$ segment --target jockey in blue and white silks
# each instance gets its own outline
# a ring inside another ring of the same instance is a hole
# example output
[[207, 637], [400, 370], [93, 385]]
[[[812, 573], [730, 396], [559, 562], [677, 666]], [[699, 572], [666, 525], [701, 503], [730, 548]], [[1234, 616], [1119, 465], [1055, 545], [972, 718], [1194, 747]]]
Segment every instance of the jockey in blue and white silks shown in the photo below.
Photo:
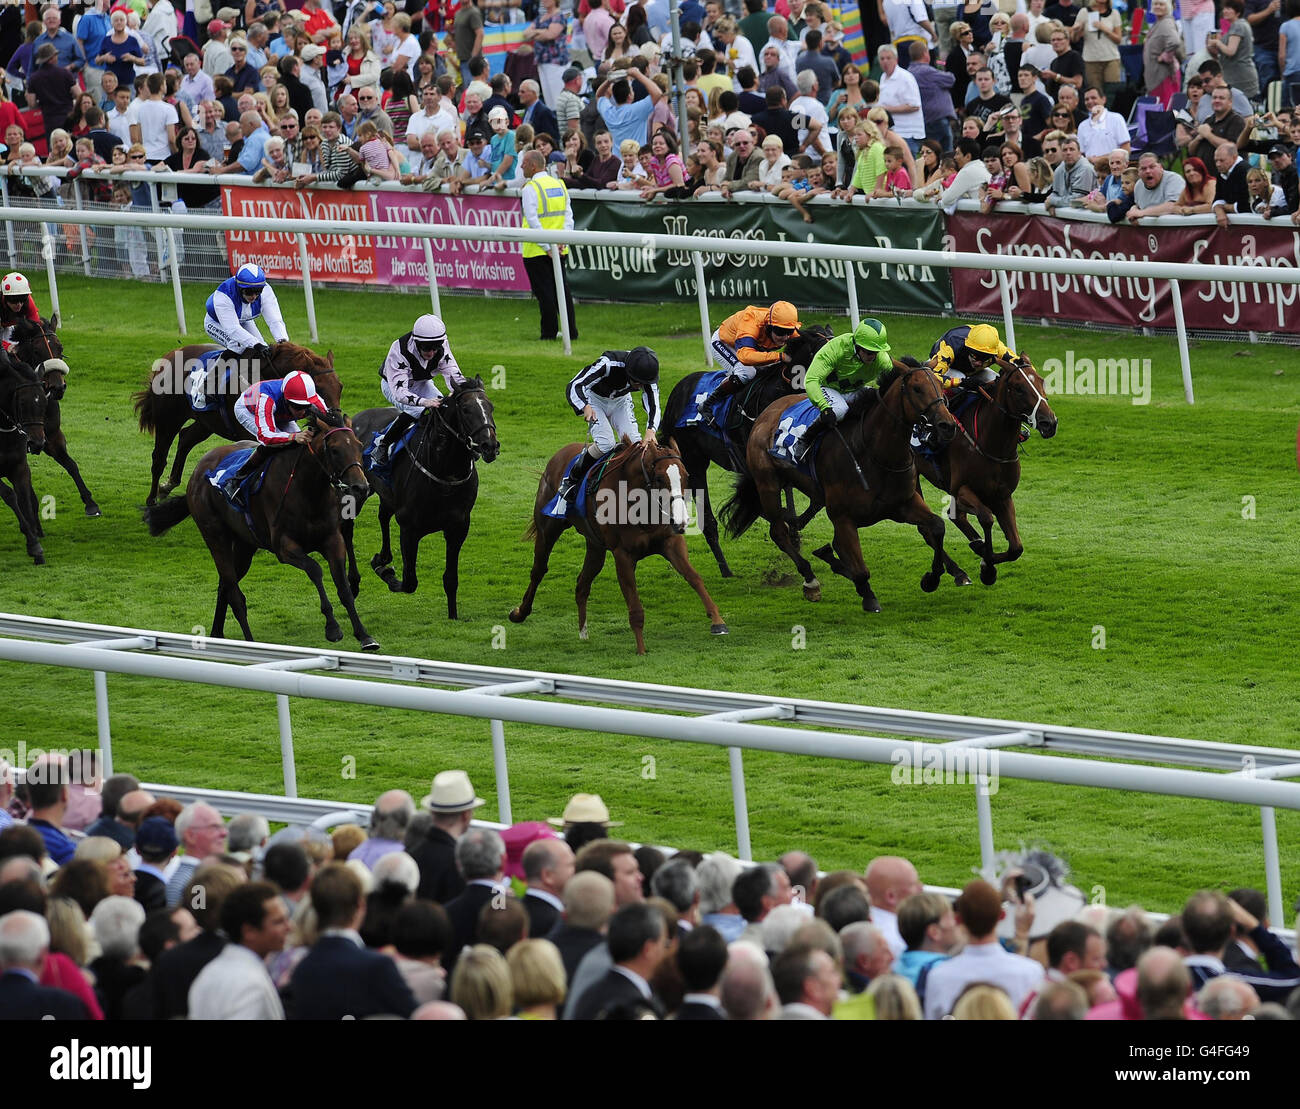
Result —
[[264, 271], [256, 265], [247, 264], [240, 267], [236, 274], [222, 282], [207, 300], [204, 327], [205, 332], [225, 349], [237, 354], [265, 345], [256, 321], [259, 316], [264, 318], [274, 340], [278, 342], [288, 341], [288, 336], [274, 292], [267, 286]]

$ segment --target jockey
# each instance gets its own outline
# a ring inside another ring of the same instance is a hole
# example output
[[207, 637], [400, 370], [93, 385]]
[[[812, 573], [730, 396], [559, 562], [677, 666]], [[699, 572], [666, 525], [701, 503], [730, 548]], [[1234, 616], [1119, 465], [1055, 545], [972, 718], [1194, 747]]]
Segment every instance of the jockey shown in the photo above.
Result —
[[986, 382], [992, 379], [991, 363], [998, 358], [1015, 359], [1016, 354], [1004, 345], [996, 328], [986, 324], [967, 325], [951, 328], [934, 344], [928, 364], [943, 380], [945, 390], [949, 394], [969, 377], [974, 382]]
[[575, 412], [588, 422], [593, 441], [579, 457], [559, 490], [559, 500], [565, 504], [574, 495], [587, 471], [603, 455], [613, 450], [624, 434], [635, 442], [641, 441], [631, 396], [632, 392], [641, 390], [647, 417], [646, 439], [654, 443], [661, 416], [661, 407], [658, 386], [659, 364], [656, 354], [645, 346], [627, 351], [606, 351], [601, 357], [578, 373], [568, 385], [568, 399]]
[[38, 323], [40, 318], [27, 279], [21, 273], [11, 272], [0, 279], [0, 341], [8, 342], [11, 338], [14, 325], [23, 319]]
[[805, 375], [804, 383], [808, 398], [821, 410], [817, 420], [807, 428], [792, 450], [795, 460], [801, 462], [818, 436], [835, 425], [848, 411], [850, 400], [844, 393], [855, 392], [894, 367], [885, 327], [878, 319], [864, 318], [853, 332], [834, 337], [817, 352]]
[[309, 441], [311, 432], [300, 430], [296, 421], [305, 417], [314, 409], [323, 414], [328, 414], [328, 408], [317, 392], [312, 377], [300, 371], [292, 371], [282, 379], [268, 379], [250, 385], [235, 402], [234, 411], [236, 419], [257, 441], [258, 447], [236, 473], [228, 477], [222, 485], [222, 492], [231, 497], [241, 483], [265, 461], [267, 448], [285, 447]]
[[274, 339], [278, 342], [287, 342], [288, 336], [275, 295], [267, 284], [263, 270], [257, 265], [245, 264], [231, 277], [222, 282], [207, 300], [204, 331], [225, 349], [237, 354], [265, 347], [264, 341], [255, 320], [262, 315]]
[[387, 465], [390, 449], [415, 422], [425, 409], [438, 407], [443, 396], [431, 378], [440, 373], [449, 391], [465, 380], [448, 344], [446, 327], [438, 315], [426, 314], [419, 317], [410, 331], [393, 342], [381, 369], [381, 393], [400, 412], [377, 443], [372, 458], [376, 465]]
[[777, 301], [768, 308], [750, 306], [726, 319], [711, 336], [711, 347], [720, 364], [728, 375], [699, 406], [701, 421], [710, 424], [714, 423], [713, 408], [722, 399], [737, 392], [753, 379], [759, 369], [791, 361], [782, 349], [800, 328], [797, 309], [787, 301]]

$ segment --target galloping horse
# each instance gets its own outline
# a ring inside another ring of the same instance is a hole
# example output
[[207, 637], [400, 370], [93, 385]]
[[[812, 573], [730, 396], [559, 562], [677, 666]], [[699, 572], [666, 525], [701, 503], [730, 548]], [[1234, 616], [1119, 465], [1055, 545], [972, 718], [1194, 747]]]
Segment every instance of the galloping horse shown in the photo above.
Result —
[[[13, 340], [16, 344], [13, 353], [20, 360], [36, 369], [42, 380], [46, 395], [45, 438], [44, 453], [64, 468], [74, 482], [83, 503], [86, 517], [100, 517], [101, 510], [82, 478], [78, 465], [68, 452], [66, 437], [61, 427], [61, 402], [66, 392], [69, 367], [63, 357], [63, 347], [56, 333], [60, 321], [56, 312], [49, 320], [31, 321], [24, 319], [14, 325]], [[37, 519], [38, 534], [44, 534]]]
[[[479, 377], [458, 384], [440, 406], [426, 409], [414, 428], [408, 447], [394, 457], [392, 485], [378, 479], [372, 487], [379, 494], [379, 518], [383, 539], [381, 551], [372, 558], [371, 566], [393, 592], [415, 593], [417, 586], [417, 559], [419, 543], [425, 535], [442, 530], [446, 544], [443, 584], [450, 619], [457, 619], [458, 559], [470, 527], [470, 515], [476, 501], [478, 488], [476, 458], [490, 464], [500, 454], [492, 408]], [[375, 408], [358, 413], [353, 426], [364, 445], [397, 415], [394, 408]], [[397, 516], [403, 571], [400, 581], [391, 566], [390, 521]], [[350, 573], [356, 573], [353, 546], [354, 519], [345, 520], [343, 534], [349, 551]]]
[[319, 551], [327, 560], [339, 599], [345, 607], [362, 650], [375, 652], [379, 646], [360, 622], [346, 572], [346, 551], [341, 529], [345, 495], [358, 505], [369, 491], [361, 463], [361, 444], [339, 413], [308, 418], [313, 435], [307, 443], [276, 450], [266, 465], [263, 485], [248, 496], [251, 524], [209, 480], [207, 475], [228, 455], [248, 444], [223, 445], [206, 453], [189, 479], [185, 498], [174, 497], [145, 508], [143, 516], [151, 535], [158, 536], [192, 515], [214, 559], [219, 577], [212, 637], [223, 638], [226, 612], [230, 607], [247, 641], [254, 639], [247, 620], [246, 598], [239, 586], [258, 548], [271, 551], [280, 561], [305, 571], [318, 591], [327, 641], [336, 642], [344, 637], [324, 589], [322, 571], [310, 553]]
[[[1022, 354], [1017, 362], [999, 358], [1000, 371], [991, 395], [980, 385], [978, 399], [959, 424], [961, 431], [945, 450], [933, 456], [916, 452], [916, 468], [931, 484], [952, 495], [950, 518], [970, 541], [970, 548], [980, 557], [980, 579], [987, 586], [997, 581], [997, 564], [1017, 560], [1023, 552], [1012, 498], [1020, 478], [1020, 462], [1017, 450], [1024, 423], [1047, 439], [1057, 432], [1057, 419], [1044, 394], [1044, 383], [1027, 356]], [[1010, 546], [1006, 552], [994, 555], [992, 529], [995, 517]], [[982, 540], [967, 518], [967, 512], [974, 512], [984, 532]]]
[[36, 565], [44, 565], [45, 559], [40, 539], [39, 513], [26, 455], [39, 453], [45, 446], [46, 395], [38, 376], [31, 368], [0, 352], [0, 478], [7, 478], [13, 488], [0, 479], [0, 497], [14, 512], [26, 541], [26, 551]]
[[587, 639], [587, 603], [592, 582], [604, 566], [607, 553], [613, 550], [619, 582], [627, 605], [638, 654], [645, 654], [644, 614], [635, 579], [637, 562], [652, 554], [662, 554], [702, 599], [715, 636], [729, 631], [697, 571], [691, 566], [683, 536], [688, 520], [686, 493], [688, 478], [672, 441], [631, 443], [626, 437], [607, 461], [592, 468], [585, 481], [588, 491], [583, 513], [557, 520], [543, 511], [556, 494], [571, 461], [586, 445], [573, 443], [562, 448], [551, 458], [540, 480], [531, 523], [525, 534], [536, 542], [529, 586], [520, 604], [508, 616], [513, 623], [522, 623], [531, 612], [535, 594], [547, 571], [550, 553], [560, 536], [571, 526], [582, 534], [588, 547], [575, 589], [580, 639]]
[[755, 420], [775, 399], [801, 391], [803, 375], [816, 353], [832, 336], [831, 328], [818, 325], [803, 329], [786, 346], [792, 363], [762, 369], [746, 389], [738, 393], [732, 405], [726, 433], [730, 444], [700, 424], [678, 426], [683, 415], [700, 390], [700, 380], [713, 370], [693, 373], [679, 381], [672, 391], [665, 406], [662, 426], [671, 432], [692, 483], [691, 492], [702, 511], [701, 529], [724, 578], [733, 576], [719, 542], [717, 525], [710, 499], [707, 476], [710, 462], [734, 473], [744, 469], [745, 447]]
[[942, 441], [951, 440], [957, 430], [936, 377], [927, 367], [906, 365], [885, 375], [878, 401], [865, 391], [854, 399], [845, 418], [814, 447], [817, 479], [768, 453], [786, 411], [802, 398], [775, 401], [757, 420], [747, 447], [748, 474], [740, 476], [735, 493], [721, 511], [730, 536], [742, 535], [760, 515], [769, 521], [771, 539], [792, 559], [804, 581], [805, 599], [819, 601], [822, 589], [808, 562], [800, 553], [798, 528], [782, 509], [782, 487], [791, 483], [815, 501], [823, 496], [836, 535], [833, 542], [814, 553], [854, 583], [866, 612], [881, 611], [862, 554], [858, 530], [886, 518], [916, 525], [934, 552], [932, 566], [920, 581], [926, 593], [936, 589], [948, 559], [943, 548], [944, 522], [929, 509], [919, 492], [910, 444], [913, 424], [927, 424]]
[[[243, 440], [248, 432], [234, 419], [234, 406], [242, 390], [256, 380], [282, 378], [295, 369], [313, 377], [318, 392], [329, 408], [336, 409], [341, 405], [342, 386], [334, 370], [332, 351], [321, 357], [306, 347], [286, 342], [271, 346], [267, 357], [236, 360], [243, 369], [230, 375], [236, 386], [221, 386], [208, 400], [219, 400], [219, 406], [197, 414], [191, 407], [189, 393], [188, 370], [198, 365], [199, 357], [219, 349], [214, 344], [195, 344], [172, 350], [155, 364], [145, 388], [133, 395], [141, 431], [154, 434], [151, 489], [145, 505], [154, 505], [159, 495], [165, 496], [179, 485], [184, 465], [190, 449], [214, 434], [229, 440]], [[180, 435], [169, 481], [159, 483], [172, 442]]]

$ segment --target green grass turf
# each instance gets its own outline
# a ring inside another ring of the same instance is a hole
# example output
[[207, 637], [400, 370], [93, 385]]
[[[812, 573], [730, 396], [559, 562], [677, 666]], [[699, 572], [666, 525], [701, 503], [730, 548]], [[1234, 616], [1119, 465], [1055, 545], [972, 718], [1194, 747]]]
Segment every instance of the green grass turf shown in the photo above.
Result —
[[[738, 577], [722, 582], [701, 536], [690, 538], [691, 556], [732, 630], [714, 639], [695, 596], [661, 559], [641, 564], [649, 654], [637, 658], [614, 572], [608, 565], [591, 594], [591, 640], [578, 641], [572, 591], [583, 548], [572, 532], [559, 544], [530, 621], [516, 628], [504, 619], [526, 586], [532, 546], [521, 539], [545, 460], [584, 430], [563, 399], [569, 376], [603, 349], [646, 343], [659, 351], [667, 390], [703, 358], [695, 303], [579, 306], [580, 341], [572, 358], [536, 341], [536, 306], [529, 301], [443, 298], [454, 350], [468, 374], [504, 367], [506, 387], [492, 393], [503, 456], [481, 469], [481, 493], [461, 566], [460, 621], [449, 623], [441, 590], [442, 538], [424, 541], [418, 594], [395, 597], [366, 568], [359, 608], [386, 653], [667, 683], [1247, 743], [1296, 746], [1293, 582], [1297, 581], [1296, 356], [1284, 348], [1193, 344], [1198, 404], [1184, 405], [1174, 340], [1020, 326], [1020, 345], [1040, 364], [1051, 356], [1151, 358], [1153, 402], [1142, 407], [1123, 397], [1058, 396], [1059, 435], [1027, 443], [1017, 507], [1027, 553], [991, 587], [918, 589], [929, 553], [913, 529], [882, 523], [862, 535], [883, 613], [864, 615], [850, 582], [825, 574], [825, 601], [808, 605], [761, 526], [727, 548]], [[129, 395], [177, 338], [169, 288], [61, 278], [70, 389], [64, 412], [72, 449], [105, 515], [86, 520], [69, 479], [46, 458], [35, 461], [37, 494], [55, 497], [56, 518], [46, 522], [48, 566], [32, 567], [10, 516], [0, 527], [0, 609], [46, 616], [188, 632], [211, 622], [216, 572], [192, 522], [153, 540], [137, 517], [148, 486], [150, 440], [137, 431]], [[1063, 853], [1084, 889], [1102, 885], [1110, 901], [1172, 910], [1197, 886], [1264, 885], [1258, 814], [1250, 808], [1004, 780], [992, 806], [998, 848], [1040, 843]], [[878, 851], [911, 856], [926, 881], [961, 885], [978, 863], [974, 799], [968, 787], [893, 786], [886, 767], [749, 753], [745, 755], [755, 856], [806, 846], [825, 868], [860, 867]], [[508, 726], [515, 819], [555, 816], [573, 791], [601, 792], [630, 837], [682, 846], [735, 849], [725, 754], [719, 749]], [[280, 769], [272, 698], [116, 677], [109, 681], [116, 765], [152, 781], [279, 793]], [[421, 797], [436, 770], [459, 765], [492, 797], [492, 765], [486, 723], [295, 700], [293, 709], [300, 795], [366, 801], [397, 785]], [[415, 296], [318, 290], [321, 349], [333, 348], [350, 413], [381, 402], [376, 372], [388, 345], [426, 305]], [[0, 669], [12, 705], [10, 744], [94, 745], [90, 675], [10, 665]], [[254, 634], [268, 641], [326, 647], [314, 593], [305, 577], [261, 553], [245, 583]], [[948, 321], [887, 318], [896, 351], [924, 354]], [[1296, 894], [1300, 819], [1279, 811], [1284, 883]], [[363, 568], [379, 545], [374, 508], [360, 519], [357, 548]], [[279, 289], [291, 335], [306, 338], [303, 296]], [[186, 289], [189, 326], [197, 330], [207, 289]], [[974, 576], [975, 559], [949, 528], [949, 549]], [[809, 528], [805, 550], [830, 537], [824, 515]], [[1106, 649], [1093, 649], [1095, 625], [1105, 627]], [[730, 484], [714, 469], [715, 503]], [[1255, 519], [1242, 518], [1246, 496], [1254, 497]], [[807, 649], [791, 646], [802, 626]]]

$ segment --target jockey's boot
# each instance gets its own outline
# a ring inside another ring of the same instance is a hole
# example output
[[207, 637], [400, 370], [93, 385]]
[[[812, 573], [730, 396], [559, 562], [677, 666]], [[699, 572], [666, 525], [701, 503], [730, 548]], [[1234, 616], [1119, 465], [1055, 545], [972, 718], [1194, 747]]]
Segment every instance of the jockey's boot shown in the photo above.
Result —
[[259, 444], [250, 456], [236, 472], [226, 478], [221, 487], [222, 493], [233, 502], [235, 495], [243, 482], [255, 473], [265, 462], [269, 453], [264, 445]]
[[567, 506], [574, 500], [584, 478], [597, 459], [588, 450], [584, 448], [566, 478], [562, 481], [558, 494], [559, 499]]
[[707, 425], [716, 426], [715, 414], [713, 410], [715, 405], [726, 398], [738, 392], [749, 383], [733, 373], [724, 379], [699, 406], [699, 413], [701, 421]]
[[372, 454], [372, 465], [379, 467], [385, 467], [389, 465], [391, 448], [396, 444], [409, 428], [415, 424], [416, 419], [405, 412], [399, 412], [396, 418], [379, 439]]
[[836, 425], [838, 421], [833, 409], [828, 408], [821, 411], [817, 419], [805, 429], [803, 434], [793, 447], [792, 454], [795, 461], [802, 464], [817, 439], [824, 433]]

